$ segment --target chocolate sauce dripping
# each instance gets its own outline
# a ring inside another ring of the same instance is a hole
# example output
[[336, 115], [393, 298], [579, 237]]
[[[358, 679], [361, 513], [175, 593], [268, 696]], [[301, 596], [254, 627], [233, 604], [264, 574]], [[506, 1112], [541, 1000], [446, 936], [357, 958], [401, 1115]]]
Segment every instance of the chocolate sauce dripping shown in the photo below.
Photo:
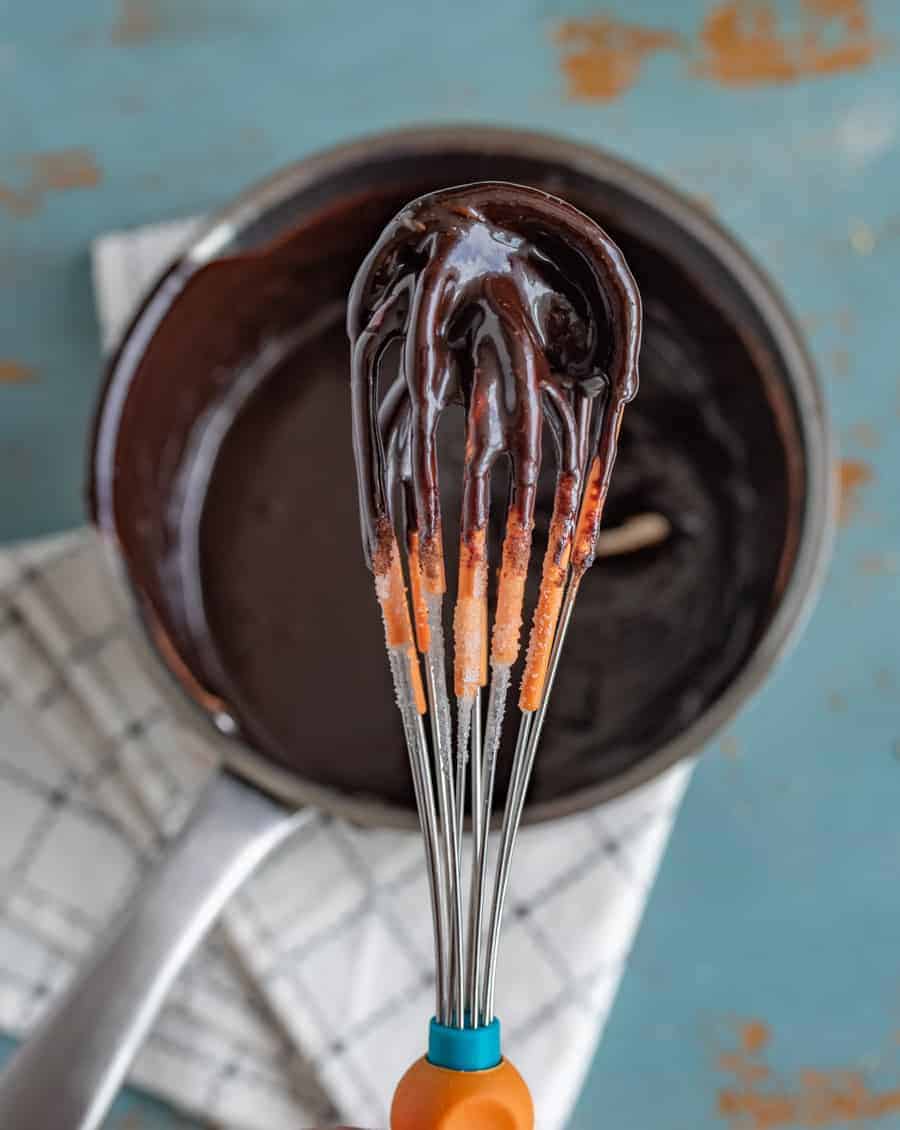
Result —
[[[452, 403], [463, 403], [468, 411], [466, 478], [462, 516], [463, 539], [484, 528], [488, 513], [490, 472], [502, 455], [510, 459], [514, 503], [526, 528], [532, 523], [543, 419], [547, 418], [556, 439], [560, 474], [573, 476], [575, 489], [566, 516], [573, 523], [588, 436], [584, 404], [602, 395], [605, 417], [612, 417], [636, 392], [641, 307], [636, 287], [619, 250], [597, 224], [571, 206], [537, 190], [501, 183], [486, 183], [432, 193], [411, 203], [389, 224], [360, 269], [350, 295], [348, 330], [353, 348], [354, 441], [366, 551], [372, 564], [388, 509], [388, 474], [410, 476], [416, 521], [426, 561], [441, 528], [435, 440], [440, 415]], [[394, 378], [405, 381], [410, 414], [378, 424], [378, 400], [382, 363], [389, 346], [399, 338], [404, 342]], [[614, 456], [614, 437], [601, 425], [593, 446], [609, 464]], [[407, 466], [386, 468], [385, 450], [390, 448]]]

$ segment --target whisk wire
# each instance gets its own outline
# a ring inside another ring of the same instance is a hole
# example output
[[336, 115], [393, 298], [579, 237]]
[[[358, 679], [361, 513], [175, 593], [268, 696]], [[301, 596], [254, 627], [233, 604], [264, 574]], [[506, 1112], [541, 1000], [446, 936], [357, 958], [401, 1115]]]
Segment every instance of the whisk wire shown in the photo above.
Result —
[[523, 713], [521, 717], [514, 755], [512, 773], [508, 789], [499, 843], [496, 876], [492, 896], [484, 964], [484, 979], [481, 992], [481, 1018], [484, 1024], [491, 1023], [501, 921], [506, 897], [514, 836], [517, 826], [513, 819], [513, 814], [516, 804], [517, 782], [528, 745], [533, 719], [532, 713]]
[[472, 862], [469, 890], [466, 979], [465, 988], [465, 1011], [470, 1026], [478, 1026], [480, 1006], [478, 988], [480, 980], [481, 908], [483, 904], [481, 864], [482, 853], [487, 837], [487, 828], [484, 811], [484, 767], [482, 753], [481, 690], [476, 693], [472, 722], [471, 793]]
[[[463, 959], [462, 894], [461, 885], [460, 844], [456, 815], [456, 801], [450, 749], [449, 714], [442, 640], [443, 636], [440, 621], [431, 620], [431, 647], [425, 655], [426, 680], [437, 786], [437, 802], [440, 837], [443, 850], [440, 871], [443, 875], [444, 890], [448, 911], [448, 971], [449, 985], [447, 1007], [443, 1015], [439, 1015], [440, 1022], [462, 1028], [464, 1020], [461, 966]], [[441, 724], [445, 713], [448, 725]]]
[[449, 971], [447, 967], [446, 914], [444, 887], [440, 882], [439, 833], [427, 739], [422, 718], [415, 706], [415, 695], [411, 680], [408, 653], [401, 648], [388, 648], [388, 654], [403, 725], [410, 764], [417, 809], [424, 842], [433, 925], [435, 956], [436, 999], [435, 1006], [438, 1017], [447, 1016], [449, 1001]]
[[579, 584], [574, 577], [570, 577], [567, 587], [550, 656], [545, 684], [537, 712], [523, 714], [515, 754], [501, 833], [489, 932], [486, 947], [486, 973], [483, 1000], [483, 1023], [490, 1024], [494, 1017], [497, 962], [504, 906], [508, 890], [511, 863], [541, 733], [566, 634], [570, 623]]

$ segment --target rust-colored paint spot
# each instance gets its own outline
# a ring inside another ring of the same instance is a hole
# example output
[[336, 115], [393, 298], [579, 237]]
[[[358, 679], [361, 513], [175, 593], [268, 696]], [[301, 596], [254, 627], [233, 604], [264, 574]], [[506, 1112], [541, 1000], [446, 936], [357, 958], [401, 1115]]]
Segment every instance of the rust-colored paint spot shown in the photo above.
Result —
[[0, 206], [12, 215], [18, 217], [26, 217], [40, 210], [46, 195], [52, 193], [95, 188], [102, 180], [102, 173], [91, 151], [81, 146], [69, 149], [29, 155], [20, 159], [20, 164], [30, 173], [21, 188], [0, 182]]
[[648, 57], [659, 52], [679, 48], [681, 38], [674, 32], [621, 21], [603, 14], [590, 18], [566, 20], [558, 26], [554, 36], [562, 51], [562, 68], [566, 77], [569, 96], [573, 99], [587, 101], [608, 101], [619, 97], [634, 85], [639, 78], [643, 64]]
[[739, 1030], [739, 1034], [742, 1048], [748, 1053], [753, 1054], [765, 1048], [771, 1039], [770, 1029], [763, 1021], [751, 1019], [742, 1024]]
[[161, 21], [157, 5], [150, 0], [120, 0], [118, 18], [112, 29], [112, 39], [114, 43], [133, 46], [145, 43], [155, 38], [160, 31]]
[[82, 148], [74, 148], [55, 152], [34, 155], [29, 160], [32, 171], [32, 182], [42, 192], [64, 191], [93, 188], [100, 183], [101, 173], [90, 150]]
[[851, 427], [848, 431], [848, 437], [851, 442], [859, 446], [870, 450], [877, 449], [881, 443], [881, 438], [878, 432], [872, 424], [866, 421], [861, 421]]
[[752, 1020], [739, 1027], [737, 1048], [722, 1053], [717, 1060], [720, 1070], [733, 1077], [733, 1081], [717, 1093], [717, 1113], [735, 1130], [777, 1130], [788, 1127], [834, 1127], [866, 1122], [900, 1111], [900, 1089], [878, 1092], [870, 1088], [861, 1072], [849, 1070], [801, 1069], [793, 1080], [787, 1079], [780, 1073], [775, 1077], [764, 1056], [772, 1040], [768, 1027], [760, 1021]]
[[11, 384], [25, 383], [35, 379], [36, 373], [34, 369], [17, 361], [9, 359], [0, 359], [0, 383]]
[[732, 88], [789, 83], [862, 69], [887, 52], [887, 43], [873, 31], [866, 0], [800, 0], [793, 22], [789, 12], [768, 0], [724, 0], [710, 7], [694, 42], [689, 45], [673, 30], [622, 21], [608, 14], [563, 21], [554, 33], [562, 54], [561, 64], [571, 98], [586, 101], [611, 101], [636, 84], [646, 58], [661, 51], [682, 50], [690, 57], [690, 74]]
[[35, 212], [39, 206], [39, 201], [35, 196], [26, 191], [19, 191], [6, 184], [0, 183], [0, 205], [10, 214], [18, 218], [29, 216]]
[[720, 1070], [726, 1073], [735, 1075], [743, 1085], [751, 1085], [764, 1079], [768, 1076], [768, 1070], [764, 1065], [756, 1064], [749, 1060], [746, 1053], [743, 1051], [723, 1053], [718, 1057], [717, 1064]]
[[827, 696], [827, 701], [828, 709], [835, 713], [841, 713], [847, 710], [847, 700], [845, 695], [838, 691], [830, 691]]
[[839, 462], [837, 468], [839, 500], [838, 505], [838, 520], [843, 526], [851, 519], [859, 507], [861, 489], [873, 479], [873, 472], [869, 465], [859, 460], [853, 459], [844, 459]]
[[885, 49], [882, 41], [873, 33], [865, 0], [801, 0], [799, 27], [789, 30], [782, 21], [782, 15], [771, 3], [758, 0], [728, 0], [710, 8], [699, 36], [700, 54], [691, 68], [694, 74], [726, 86], [739, 87], [787, 83], [860, 69], [872, 63]]

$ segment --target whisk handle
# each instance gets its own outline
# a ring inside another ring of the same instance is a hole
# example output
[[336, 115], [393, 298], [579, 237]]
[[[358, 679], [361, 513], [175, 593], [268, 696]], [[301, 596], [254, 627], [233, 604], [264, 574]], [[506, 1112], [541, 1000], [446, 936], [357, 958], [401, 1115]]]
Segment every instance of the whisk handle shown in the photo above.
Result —
[[425, 1057], [413, 1064], [402, 1080], [395, 1093], [391, 1113], [391, 1130], [464, 1130], [476, 1126], [485, 1130], [534, 1130], [534, 1110], [530, 1093], [520, 1074], [507, 1059], [490, 1070], [473, 1072], [456, 1071], [435, 1066]]
[[451, 1028], [431, 1020], [428, 1055], [412, 1065], [397, 1087], [391, 1109], [391, 1130], [463, 1130], [475, 1126], [488, 1130], [534, 1130], [534, 1110], [529, 1090], [515, 1067], [500, 1055], [500, 1022], [477, 1028]]

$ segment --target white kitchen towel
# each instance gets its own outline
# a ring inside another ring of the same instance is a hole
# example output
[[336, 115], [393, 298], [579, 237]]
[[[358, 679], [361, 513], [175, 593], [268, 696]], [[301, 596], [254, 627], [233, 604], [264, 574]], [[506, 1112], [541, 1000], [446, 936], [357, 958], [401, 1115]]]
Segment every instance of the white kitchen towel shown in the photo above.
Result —
[[[423, 1049], [433, 993], [430, 928], [424, 868], [418, 837], [395, 832], [363, 831], [321, 815], [299, 832], [238, 895], [177, 986], [134, 1070], [134, 1079], [215, 1124], [247, 1130], [285, 1130], [339, 1119], [359, 1126], [386, 1126], [391, 1091], [403, 1070]], [[0, 1027], [23, 1032], [48, 1004], [184, 817], [216, 766], [203, 737], [182, 729], [142, 673], [103, 582], [103, 567], [91, 535], [79, 533], [5, 551], [0, 561]], [[498, 983], [498, 1012], [504, 1023], [504, 1047], [534, 1089], [540, 1130], [562, 1130], [576, 1097], [611, 1004], [689, 772], [684, 764], [651, 784], [595, 812], [522, 833], [515, 859]], [[190, 222], [104, 237], [94, 249], [94, 275], [103, 341], [114, 343], [141, 294], [194, 228]]]

